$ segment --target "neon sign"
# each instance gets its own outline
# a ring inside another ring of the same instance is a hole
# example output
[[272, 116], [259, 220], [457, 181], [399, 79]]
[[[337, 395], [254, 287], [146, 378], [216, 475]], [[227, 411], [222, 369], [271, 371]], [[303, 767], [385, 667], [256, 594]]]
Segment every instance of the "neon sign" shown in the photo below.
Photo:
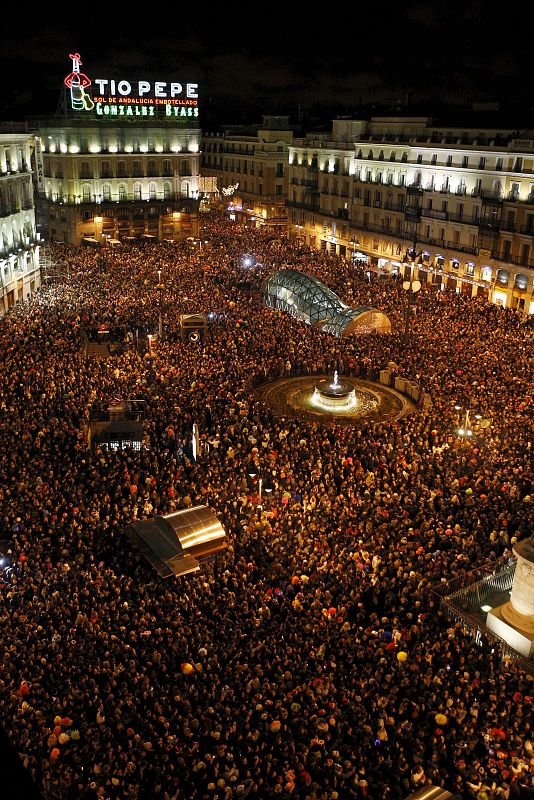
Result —
[[80, 72], [81, 58], [79, 53], [69, 54], [69, 56], [72, 60], [73, 71], [65, 77], [64, 84], [70, 89], [71, 97], [71, 105], [74, 110], [90, 110], [95, 106], [90, 96], [85, 90], [91, 84], [91, 80], [85, 74]]
[[95, 79], [95, 83], [98, 87], [100, 94], [116, 97], [128, 97], [133, 96], [139, 98], [147, 97], [163, 98], [172, 100], [176, 98], [198, 99], [198, 84], [185, 84], [185, 90], [182, 84], [175, 82], [170, 83], [168, 88], [167, 82], [156, 82], [153, 84], [147, 81], [139, 81], [134, 84], [126, 80], [117, 81], [113, 80]]
[[[160, 81], [153, 82], [145, 80], [134, 81], [99, 78], [90, 78], [79, 70], [82, 63], [79, 52], [68, 56], [72, 59], [72, 71], [64, 78], [64, 84], [70, 89], [71, 105], [72, 109], [77, 112], [92, 111], [98, 116], [134, 116], [153, 117], [164, 113], [165, 117], [183, 119], [198, 117], [198, 84]], [[87, 90], [90, 86], [95, 87], [91, 95]]]

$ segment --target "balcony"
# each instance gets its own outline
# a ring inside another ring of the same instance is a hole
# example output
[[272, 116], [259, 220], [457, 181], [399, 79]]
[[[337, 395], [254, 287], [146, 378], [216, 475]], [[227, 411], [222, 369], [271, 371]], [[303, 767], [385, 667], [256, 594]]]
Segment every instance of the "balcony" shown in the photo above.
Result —
[[438, 210], [430, 209], [421, 209], [421, 216], [431, 218], [433, 219], [446, 220], [451, 217], [446, 213], [448, 212]]
[[418, 220], [421, 216], [422, 210], [420, 206], [416, 206], [406, 205], [404, 211], [406, 219], [414, 220]]
[[525, 259], [519, 256], [515, 256], [505, 251], [494, 250], [496, 251], [492, 251], [492, 258], [501, 261], [505, 263], [528, 268], [529, 269], [534, 269], [534, 259]]
[[311, 200], [308, 202], [303, 202], [288, 200], [286, 200], [286, 205], [291, 208], [306, 210], [315, 212], [319, 212], [320, 205], [318, 196], [317, 199]]
[[[443, 249], [474, 255], [478, 255], [478, 247], [458, 243], [439, 238], [427, 237], [421, 235], [417, 235], [417, 242], [421, 244], [428, 244]], [[358, 220], [353, 222], [360, 230], [379, 233], [408, 241], [413, 243], [413, 232], [400, 232], [386, 227], [386, 223], [375, 225], [371, 223], [364, 224]]]
[[21, 207], [16, 204], [8, 204], [0, 207], [0, 217], [6, 217], [18, 213]]
[[476, 197], [480, 197], [484, 203], [494, 205], [498, 205], [502, 204], [503, 198], [501, 193], [489, 190], [479, 189], [472, 190], [471, 196]]
[[162, 192], [147, 197], [132, 193], [125, 193], [121, 194], [115, 192], [107, 196], [97, 195], [93, 194], [89, 197], [80, 197], [72, 195], [45, 197], [43, 199], [50, 203], [61, 206], [76, 206], [87, 209], [96, 206], [108, 207], [113, 204], [137, 202], [138, 203], [172, 203], [178, 201], [183, 202], [185, 198], [193, 203], [198, 202], [193, 198], [188, 197], [179, 193], [171, 193], [166, 195]]

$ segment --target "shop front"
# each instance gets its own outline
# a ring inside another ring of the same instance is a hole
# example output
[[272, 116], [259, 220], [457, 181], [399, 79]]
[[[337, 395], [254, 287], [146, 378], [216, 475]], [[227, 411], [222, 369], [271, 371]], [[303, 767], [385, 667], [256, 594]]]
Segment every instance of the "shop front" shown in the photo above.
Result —
[[460, 283], [460, 293], [464, 296], [472, 296], [473, 292], [473, 285], [471, 281], [461, 280]]

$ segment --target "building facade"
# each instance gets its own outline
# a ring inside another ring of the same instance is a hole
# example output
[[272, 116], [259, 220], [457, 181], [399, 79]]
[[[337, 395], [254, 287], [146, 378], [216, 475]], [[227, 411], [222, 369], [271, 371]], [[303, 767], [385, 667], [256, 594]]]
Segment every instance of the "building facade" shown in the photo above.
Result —
[[534, 134], [506, 130], [482, 130], [437, 127], [427, 118], [377, 118], [366, 120], [334, 120], [331, 132], [294, 139], [289, 146], [288, 205], [291, 236], [321, 250], [366, 261], [374, 267], [403, 274], [453, 291], [482, 296], [498, 304], [530, 314], [534, 313]]
[[20, 132], [15, 132], [16, 124], [10, 124], [0, 128], [0, 225], [1, 229], [0, 248], [0, 316], [19, 302], [26, 299], [40, 287], [39, 251], [40, 245], [36, 229], [31, 160], [33, 137], [24, 131], [23, 124]]
[[203, 135], [201, 167], [203, 176], [214, 178], [219, 205], [230, 215], [244, 223], [269, 226], [284, 235], [288, 234], [288, 223], [286, 203], [288, 188], [288, 171], [289, 149], [293, 139], [293, 132], [289, 125], [288, 117], [264, 116], [261, 126], [228, 129], [221, 133]]
[[44, 234], [48, 240], [79, 244], [84, 240], [102, 244], [142, 235], [152, 236], [160, 240], [177, 240], [197, 235], [199, 174], [200, 128], [195, 125], [182, 126], [166, 120], [155, 122], [132, 120], [119, 121], [115, 118], [59, 117], [35, 121], [31, 125], [36, 141], [36, 158], [37, 192], [46, 226]]

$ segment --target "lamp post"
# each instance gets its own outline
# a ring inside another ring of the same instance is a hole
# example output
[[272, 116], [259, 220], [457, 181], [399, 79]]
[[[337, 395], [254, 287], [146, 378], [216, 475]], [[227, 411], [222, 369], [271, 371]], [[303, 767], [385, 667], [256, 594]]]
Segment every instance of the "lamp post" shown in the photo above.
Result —
[[161, 276], [162, 270], [158, 268], [158, 283], [157, 288], [159, 293], [158, 298], [158, 340], [161, 341], [163, 332], [162, 321], [162, 309], [161, 305], [162, 301], [162, 291], [164, 287], [161, 281]]
[[457, 435], [462, 441], [467, 441], [473, 437], [478, 432], [484, 431], [490, 427], [492, 419], [491, 415], [474, 412], [467, 405], [465, 408], [457, 402], [453, 408], [458, 412], [457, 429]]
[[409, 341], [410, 337], [411, 312], [412, 306], [412, 301], [415, 297], [414, 304], [417, 298], [417, 294], [421, 288], [421, 284], [419, 280], [412, 281], [411, 279], [403, 282], [403, 289], [408, 292], [408, 296], [405, 315], [405, 321], [403, 339], [403, 341], [406, 345]]
[[353, 236], [350, 240], [349, 244], [352, 249], [352, 255], [351, 257], [353, 262], [355, 259], [355, 255], [358, 247], [360, 243], [358, 237]]
[[[470, 437], [473, 435], [473, 431], [470, 425], [470, 408], [465, 408], [465, 414], [463, 423], [458, 427], [458, 435], [463, 438]], [[462, 410], [460, 406], [456, 405], [455, 409], [459, 411]]]
[[258, 514], [258, 518], [261, 519], [263, 508], [262, 500], [263, 498], [263, 493], [268, 494], [272, 493], [273, 489], [272, 483], [268, 480], [264, 482], [260, 467], [253, 459], [249, 463], [247, 471], [251, 478], [258, 477], [258, 504], [257, 508]]

